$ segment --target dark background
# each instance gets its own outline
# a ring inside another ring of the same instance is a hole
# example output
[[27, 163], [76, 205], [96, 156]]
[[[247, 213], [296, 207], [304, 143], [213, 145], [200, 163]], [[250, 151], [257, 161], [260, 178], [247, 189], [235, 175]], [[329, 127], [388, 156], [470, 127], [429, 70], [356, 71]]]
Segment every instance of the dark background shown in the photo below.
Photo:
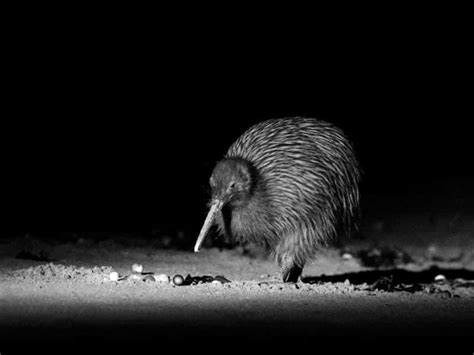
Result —
[[362, 10], [364, 17], [347, 8], [337, 12], [303, 11], [276, 15], [269, 12], [247, 13], [247, 17], [217, 17], [205, 22], [190, 12], [161, 23], [150, 32], [147, 24], [142, 25], [143, 33], [139, 36], [124, 29], [86, 32], [82, 26], [65, 33], [44, 23], [42, 32], [27, 31], [21, 41], [12, 41], [15, 49], [9, 52], [11, 81], [6, 100], [13, 103], [5, 134], [4, 162], [6, 200], [5, 230], [150, 231], [149, 225], [167, 232], [181, 230], [196, 235], [205, 216], [209, 177], [215, 162], [223, 156], [231, 143], [251, 125], [263, 119], [288, 116], [310, 116], [330, 121], [344, 130], [353, 142], [363, 169], [363, 197], [403, 194], [416, 199], [419, 188], [438, 180], [458, 187], [456, 181], [472, 179], [471, 105], [472, 61], [466, 39], [466, 21], [450, 13], [423, 11], [383, 11], [376, 16]]

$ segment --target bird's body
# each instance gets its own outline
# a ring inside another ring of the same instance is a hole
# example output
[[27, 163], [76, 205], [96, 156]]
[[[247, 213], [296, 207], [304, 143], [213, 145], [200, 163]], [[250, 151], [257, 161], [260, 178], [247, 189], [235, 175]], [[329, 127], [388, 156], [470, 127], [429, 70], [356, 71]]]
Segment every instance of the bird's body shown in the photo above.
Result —
[[297, 281], [306, 262], [311, 259], [316, 251], [339, 233], [349, 231], [359, 203], [359, 193], [358, 186], [360, 178], [358, 163], [351, 144], [341, 130], [331, 124], [317, 119], [295, 117], [263, 121], [251, 127], [232, 144], [223, 160], [217, 163], [210, 180], [212, 191], [211, 209], [196, 246], [196, 251], [214, 219], [221, 233], [239, 239], [264, 245], [272, 251], [282, 269], [284, 281]]

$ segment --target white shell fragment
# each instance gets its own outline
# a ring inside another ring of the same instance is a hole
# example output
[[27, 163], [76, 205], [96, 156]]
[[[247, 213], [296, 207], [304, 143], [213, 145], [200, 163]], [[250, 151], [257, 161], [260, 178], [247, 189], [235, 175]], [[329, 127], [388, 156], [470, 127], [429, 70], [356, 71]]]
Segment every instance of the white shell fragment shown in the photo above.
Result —
[[111, 281], [118, 281], [119, 277], [119, 274], [118, 273], [114, 271], [113, 273], [112, 271], [109, 275], [110, 282]]
[[143, 281], [147, 282], [152, 281], [150, 282], [155, 282], [156, 280], [154, 276], [150, 274], [147, 275], [143, 277]]
[[444, 275], [440, 274], [436, 276], [435, 276], [434, 280], [437, 282], [442, 282], [446, 280], [446, 277]]
[[156, 282], [165, 283], [169, 283], [169, 277], [165, 274], [159, 274], [155, 276], [155, 278]]
[[143, 266], [140, 264], [133, 264], [132, 267], [132, 271], [136, 273], [142, 273], [143, 271]]
[[352, 254], [348, 253], [344, 253], [342, 256], [342, 259], [345, 260], [351, 260], [353, 258]]
[[221, 284], [223, 283], [218, 280], [214, 280], [210, 283], [213, 285], [223, 285]]

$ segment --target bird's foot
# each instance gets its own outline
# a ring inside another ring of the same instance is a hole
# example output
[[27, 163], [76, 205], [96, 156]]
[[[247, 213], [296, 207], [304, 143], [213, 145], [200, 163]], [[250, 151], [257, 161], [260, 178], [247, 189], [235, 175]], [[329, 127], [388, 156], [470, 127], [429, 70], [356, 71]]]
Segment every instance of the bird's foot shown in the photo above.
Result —
[[277, 260], [279, 265], [281, 269], [282, 277], [283, 282], [296, 283], [300, 278], [303, 269], [303, 265], [299, 265], [296, 261], [294, 256], [288, 253], [284, 253], [279, 255]]
[[290, 267], [286, 268], [282, 268], [283, 283], [284, 282], [295, 283], [299, 280], [302, 273], [302, 268], [298, 266], [294, 265]]

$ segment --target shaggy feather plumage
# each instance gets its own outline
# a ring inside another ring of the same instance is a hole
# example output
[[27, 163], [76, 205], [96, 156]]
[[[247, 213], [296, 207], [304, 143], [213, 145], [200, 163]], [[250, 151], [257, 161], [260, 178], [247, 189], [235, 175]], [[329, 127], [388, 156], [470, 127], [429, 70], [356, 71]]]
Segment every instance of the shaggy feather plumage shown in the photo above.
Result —
[[350, 232], [359, 204], [359, 191], [358, 186], [360, 178], [359, 166], [351, 144], [342, 131], [330, 123], [310, 118], [293, 117], [267, 120], [254, 125], [238, 138], [230, 147], [223, 160], [217, 163], [210, 180], [212, 191], [212, 200], [220, 199], [224, 201], [222, 209], [217, 213], [216, 220], [220, 232], [235, 238], [265, 245], [274, 253], [283, 270], [285, 282], [291, 269], [296, 269], [297, 278], [306, 262], [314, 256], [315, 251], [342, 232]]

